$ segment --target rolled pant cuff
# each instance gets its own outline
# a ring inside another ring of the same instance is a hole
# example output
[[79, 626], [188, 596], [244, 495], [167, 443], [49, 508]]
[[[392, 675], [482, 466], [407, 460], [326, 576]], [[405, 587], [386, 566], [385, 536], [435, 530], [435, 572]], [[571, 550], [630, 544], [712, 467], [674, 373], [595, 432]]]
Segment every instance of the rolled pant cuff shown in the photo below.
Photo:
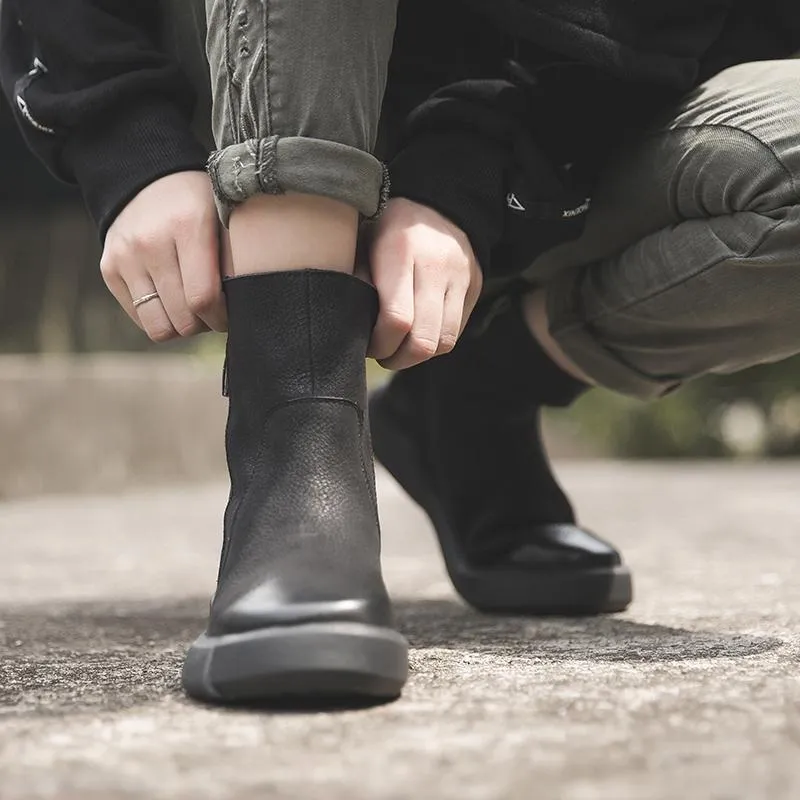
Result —
[[279, 195], [289, 191], [325, 197], [343, 202], [354, 207], [366, 218], [375, 218], [381, 213], [389, 195], [388, 171], [383, 163], [370, 154], [356, 148], [335, 142], [304, 137], [287, 137], [271, 136], [263, 139], [253, 139], [226, 147], [213, 153], [208, 162], [208, 171], [213, 185], [222, 222], [227, 226], [232, 210], [247, 199], [260, 194]]
[[601, 333], [593, 323], [585, 318], [579, 297], [579, 282], [582, 271], [557, 278], [547, 285], [547, 295], [546, 304], [550, 334], [568, 358], [595, 384], [621, 394], [645, 400], [662, 397], [682, 385], [683, 381], [675, 378], [656, 378], [643, 373], [626, 362], [600, 341]]

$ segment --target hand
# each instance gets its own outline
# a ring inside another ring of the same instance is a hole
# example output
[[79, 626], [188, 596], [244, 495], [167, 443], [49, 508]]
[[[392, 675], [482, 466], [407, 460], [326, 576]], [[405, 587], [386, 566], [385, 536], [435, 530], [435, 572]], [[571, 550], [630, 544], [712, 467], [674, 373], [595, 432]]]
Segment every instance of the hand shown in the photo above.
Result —
[[375, 227], [370, 256], [372, 280], [380, 296], [380, 312], [368, 353], [387, 368], [395, 370], [407, 368], [453, 349], [479, 297], [482, 286], [482, 274], [467, 235], [453, 223], [429, 207], [401, 198], [390, 201]]
[[[204, 172], [192, 171], [172, 174], [157, 180], [139, 192], [120, 213], [108, 231], [100, 266], [106, 285], [129, 316], [153, 341], [161, 342], [178, 337], [187, 337], [207, 330], [224, 331], [228, 325], [220, 275], [218, 221], [211, 185], [208, 177]], [[133, 300], [156, 291], [160, 297], [134, 308]]]

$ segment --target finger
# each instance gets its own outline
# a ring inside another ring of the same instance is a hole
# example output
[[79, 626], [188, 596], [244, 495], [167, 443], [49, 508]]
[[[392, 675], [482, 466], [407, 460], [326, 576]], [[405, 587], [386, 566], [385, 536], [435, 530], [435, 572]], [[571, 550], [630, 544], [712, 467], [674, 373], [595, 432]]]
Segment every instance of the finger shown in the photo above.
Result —
[[181, 337], [188, 337], [207, 329], [204, 323], [191, 311], [186, 300], [185, 291], [180, 270], [177, 247], [173, 244], [171, 253], [163, 256], [156, 261], [150, 262], [148, 271], [159, 295], [160, 302], [168, 317], [173, 330]]
[[140, 329], [144, 330], [143, 326], [136, 311], [133, 306], [133, 299], [130, 291], [120, 272], [119, 267], [117, 262], [104, 255], [100, 266], [102, 275], [104, 282], [112, 295], [130, 318]]
[[[179, 280], [179, 272], [174, 244], [171, 240], [151, 249], [139, 248], [122, 273], [122, 277], [128, 288], [133, 302], [155, 292], [157, 297], [134, 307], [135, 312], [142, 326], [150, 339], [156, 342], [162, 342], [175, 338], [180, 334], [174, 325], [166, 304], [174, 305], [172, 296], [176, 294], [182, 298], [182, 286]], [[178, 275], [178, 287], [170, 286], [168, 275]]]
[[[394, 370], [405, 369], [428, 360], [435, 355], [438, 349], [442, 330], [445, 290], [435, 285], [427, 283], [416, 288], [414, 300], [414, 318], [411, 330], [395, 354], [381, 363], [386, 368]], [[420, 270], [415, 274], [424, 274]]]
[[455, 347], [462, 330], [462, 321], [465, 310], [465, 289], [457, 286], [451, 286], [444, 297], [442, 327], [436, 355], [441, 355], [452, 351]]
[[[173, 327], [159, 296], [134, 307], [134, 313], [138, 316], [139, 323], [151, 340], [155, 342], [163, 342], [178, 337], [177, 333]], [[152, 278], [141, 268], [133, 275], [123, 275], [133, 302], [152, 294], [157, 291]]]
[[[193, 235], [177, 240], [177, 252], [186, 308], [197, 319], [201, 320], [205, 328], [221, 332], [227, 330], [227, 315], [222, 287], [221, 268], [221, 248], [229, 246], [228, 242], [219, 236], [217, 218], [213, 217], [205, 221]], [[227, 253], [222, 257], [227, 258]]]
[[384, 240], [379, 240], [372, 252], [371, 266], [372, 278], [380, 298], [380, 310], [369, 348], [369, 355], [377, 360], [382, 362], [392, 357], [402, 345], [410, 331], [414, 320], [415, 311], [414, 266], [411, 256], [400, 239], [388, 237]]

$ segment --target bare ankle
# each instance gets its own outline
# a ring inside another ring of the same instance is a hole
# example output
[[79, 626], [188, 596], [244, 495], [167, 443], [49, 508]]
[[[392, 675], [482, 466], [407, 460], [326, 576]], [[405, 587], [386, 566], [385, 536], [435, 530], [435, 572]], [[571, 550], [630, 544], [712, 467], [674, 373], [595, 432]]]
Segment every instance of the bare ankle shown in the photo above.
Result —
[[238, 275], [310, 268], [326, 269], [352, 273], [354, 268], [358, 225], [358, 211], [344, 203], [317, 196], [295, 194], [279, 195], [261, 195], [250, 199], [235, 209], [230, 219], [230, 246], [233, 274]]

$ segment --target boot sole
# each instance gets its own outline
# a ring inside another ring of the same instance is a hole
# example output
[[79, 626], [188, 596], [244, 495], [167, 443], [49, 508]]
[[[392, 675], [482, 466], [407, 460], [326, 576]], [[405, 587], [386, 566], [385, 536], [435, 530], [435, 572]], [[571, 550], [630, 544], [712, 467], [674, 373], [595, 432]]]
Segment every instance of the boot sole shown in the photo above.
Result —
[[425, 510], [434, 526], [448, 573], [457, 592], [470, 605], [483, 612], [531, 615], [589, 615], [621, 612], [629, 606], [633, 598], [632, 579], [629, 569], [623, 564], [603, 568], [559, 570], [476, 569], [467, 563], [442, 509], [432, 491], [422, 457], [412, 437], [396, 433], [402, 429], [402, 419], [388, 408], [384, 398], [385, 388], [374, 392], [370, 399], [371, 420], [375, 457], [392, 475], [412, 499]]
[[389, 629], [357, 623], [331, 622], [272, 628], [218, 636], [201, 635], [188, 650], [182, 673], [183, 686], [190, 697], [213, 703], [255, 703], [322, 707], [355, 705], [390, 700], [399, 696], [408, 676], [408, 644], [400, 634]]

